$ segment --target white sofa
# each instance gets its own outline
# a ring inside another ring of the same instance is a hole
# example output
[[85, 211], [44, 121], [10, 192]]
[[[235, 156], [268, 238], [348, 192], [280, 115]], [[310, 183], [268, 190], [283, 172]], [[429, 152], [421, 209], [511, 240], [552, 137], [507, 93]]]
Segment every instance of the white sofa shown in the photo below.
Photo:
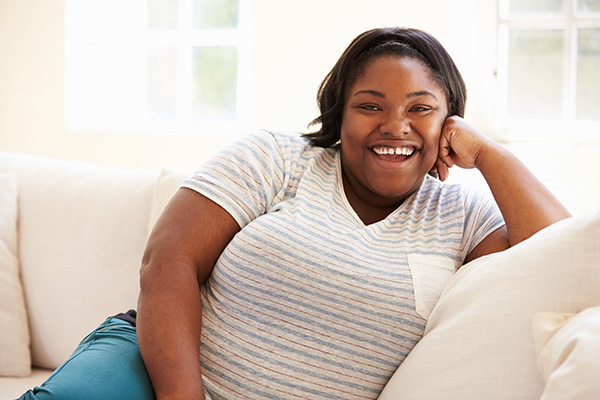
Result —
[[0, 152], [0, 400], [13, 399], [28, 389], [43, 382], [48, 375], [69, 356], [82, 338], [109, 316], [136, 307], [138, 291], [138, 273], [142, 254], [149, 231], [170, 197], [189, 172], [166, 170], [117, 170], [87, 163], [59, 160], [14, 153]]
[[[91, 164], [0, 152], [0, 400], [13, 399], [28, 389], [43, 382], [50, 372], [66, 359], [82, 338], [108, 316], [136, 307], [139, 265], [149, 230], [187, 172], [168, 170], [118, 170]], [[597, 399], [600, 388], [600, 295], [600, 211], [555, 224], [512, 249], [483, 258], [463, 267], [449, 282], [431, 313], [424, 337], [394, 375], [380, 399], [504, 400], [509, 399]]]

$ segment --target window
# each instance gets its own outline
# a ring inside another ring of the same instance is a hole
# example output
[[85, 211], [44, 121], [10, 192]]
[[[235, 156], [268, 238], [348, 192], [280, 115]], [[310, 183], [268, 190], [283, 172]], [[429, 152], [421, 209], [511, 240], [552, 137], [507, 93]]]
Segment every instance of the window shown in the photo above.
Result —
[[107, 0], [66, 0], [65, 65], [65, 110], [67, 126], [74, 130], [116, 131], [138, 133], [182, 134], [225, 134], [239, 132], [239, 127], [250, 123], [252, 96], [252, 0]]
[[600, 0], [499, 0], [499, 54], [498, 61], [499, 115], [509, 133], [520, 138], [538, 134], [542, 129], [545, 133], [545, 139], [553, 135], [564, 139], [564, 133], [569, 132], [571, 138], [595, 134], [600, 139], [600, 15]]

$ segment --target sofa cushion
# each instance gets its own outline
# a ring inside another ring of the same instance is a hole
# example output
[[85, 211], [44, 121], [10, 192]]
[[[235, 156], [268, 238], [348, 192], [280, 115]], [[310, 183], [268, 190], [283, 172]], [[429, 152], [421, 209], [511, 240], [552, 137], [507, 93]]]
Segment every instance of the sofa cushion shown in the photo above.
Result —
[[539, 399], [544, 387], [544, 380], [539, 372], [531, 325], [533, 315], [540, 312], [577, 313], [586, 308], [600, 304], [600, 213], [595, 213], [565, 220], [546, 228], [527, 240], [503, 252], [478, 259], [462, 267], [452, 278], [442, 293], [429, 318], [423, 338], [398, 369], [382, 393], [380, 399], [439, 399], [522, 400]]
[[33, 366], [54, 368], [67, 359], [82, 338], [109, 316], [136, 306], [139, 289], [138, 276], [141, 259], [146, 242], [153, 188], [159, 171], [113, 169], [86, 163], [65, 161], [19, 154], [0, 153], [0, 171], [12, 171], [17, 175], [20, 185], [20, 250], [22, 277], [29, 317]]
[[53, 370], [41, 369], [37, 369], [33, 368], [30, 375], [26, 377], [4, 377], [0, 378], [0, 400], [13, 400], [17, 399], [28, 390], [40, 385], [42, 383], [49, 377]]
[[23, 290], [21, 283], [17, 250], [17, 195], [18, 189], [16, 175], [9, 173], [0, 173], [0, 376], [11, 376], [16, 377], [29, 375], [31, 371], [31, 361], [29, 344], [29, 332]]
[[577, 314], [553, 313], [540, 313], [535, 315], [532, 323], [534, 337], [540, 370], [546, 384], [541, 398], [545, 400], [594, 400], [598, 398], [600, 391], [600, 356], [600, 306], [588, 308]]

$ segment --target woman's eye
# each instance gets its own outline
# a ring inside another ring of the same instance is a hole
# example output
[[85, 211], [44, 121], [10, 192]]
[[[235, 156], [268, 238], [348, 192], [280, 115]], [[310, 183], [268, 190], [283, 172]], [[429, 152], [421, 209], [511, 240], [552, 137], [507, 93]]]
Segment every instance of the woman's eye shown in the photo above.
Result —
[[377, 111], [381, 110], [378, 106], [374, 105], [364, 105], [362, 106], [359, 107], [365, 110], [372, 111]]
[[432, 108], [425, 106], [415, 106], [410, 109], [411, 112], [421, 112], [428, 111]]

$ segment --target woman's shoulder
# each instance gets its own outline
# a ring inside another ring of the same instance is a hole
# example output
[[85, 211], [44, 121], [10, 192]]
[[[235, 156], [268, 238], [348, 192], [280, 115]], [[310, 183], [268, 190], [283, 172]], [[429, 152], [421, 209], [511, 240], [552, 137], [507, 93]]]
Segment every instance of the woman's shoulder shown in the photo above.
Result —
[[445, 197], [453, 193], [459, 193], [463, 192], [465, 188], [463, 184], [457, 183], [450, 183], [442, 181], [437, 178], [430, 175], [426, 175], [421, 186], [418, 191], [419, 197]]
[[242, 136], [241, 141], [250, 140], [254, 140], [276, 144], [280, 146], [304, 146], [309, 144], [300, 134], [288, 131], [278, 131], [266, 129], [258, 129], [251, 131]]
[[303, 149], [306, 151], [324, 149], [314, 146], [299, 133], [290, 131], [283, 131], [264, 129], [259, 129], [249, 134], [249, 137], [259, 140], [273, 143], [275, 145], [282, 148], [290, 148]]
[[463, 208], [484, 201], [488, 201], [491, 195], [488, 190], [472, 185], [459, 182], [444, 182], [434, 177], [427, 175], [424, 180], [415, 197], [415, 204], [426, 204], [430, 207], [437, 208], [442, 208], [447, 211], [453, 208]]
[[271, 156], [280, 155], [284, 160], [294, 163], [305, 164], [311, 160], [323, 158], [329, 159], [334, 157], [338, 148], [324, 148], [313, 145], [299, 133], [287, 131], [277, 131], [265, 129], [261, 129], [253, 132], [248, 135], [245, 140], [249, 140], [252, 142], [266, 154], [270, 154]]

